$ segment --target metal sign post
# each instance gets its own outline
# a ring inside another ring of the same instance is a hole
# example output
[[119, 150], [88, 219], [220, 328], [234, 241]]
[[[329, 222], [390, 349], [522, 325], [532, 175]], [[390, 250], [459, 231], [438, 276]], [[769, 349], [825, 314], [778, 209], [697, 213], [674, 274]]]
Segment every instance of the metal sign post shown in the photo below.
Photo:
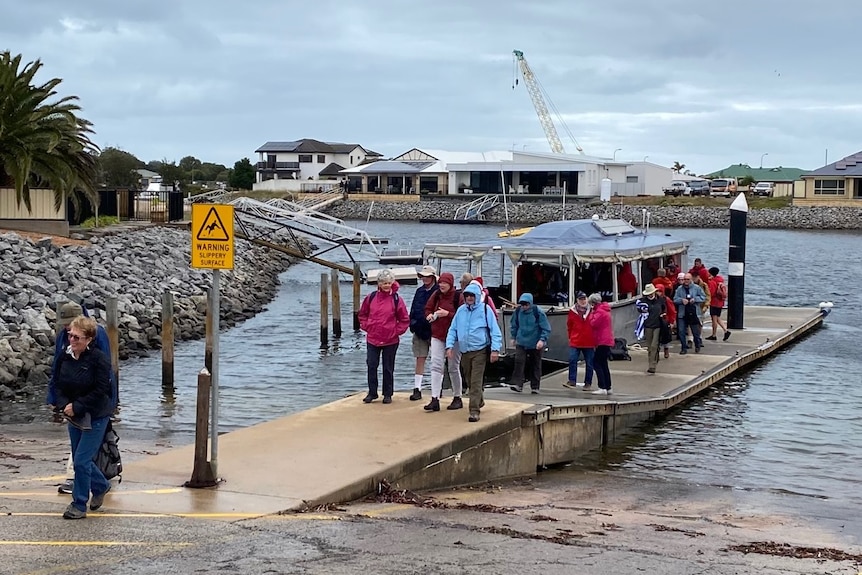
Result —
[[220, 269], [233, 269], [234, 263], [234, 207], [230, 205], [200, 204], [192, 204], [192, 232], [191, 265], [197, 269], [212, 269], [212, 353], [211, 386], [210, 464], [214, 478], [217, 477], [218, 449], [219, 384], [219, 340], [220, 318]]

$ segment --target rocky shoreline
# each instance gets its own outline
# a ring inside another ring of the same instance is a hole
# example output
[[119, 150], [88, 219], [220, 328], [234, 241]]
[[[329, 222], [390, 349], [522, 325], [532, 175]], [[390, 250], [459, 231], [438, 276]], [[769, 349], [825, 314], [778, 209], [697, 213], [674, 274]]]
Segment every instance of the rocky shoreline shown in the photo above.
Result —
[[[754, 209], [749, 212], [748, 225], [753, 228], [789, 229], [816, 229], [849, 230], [862, 229], [862, 210], [851, 207], [797, 207], [792, 206], [776, 209]], [[613, 216], [641, 223], [643, 208], [649, 209], [651, 226], [672, 228], [681, 227], [726, 228], [729, 223], [729, 212], [727, 207], [675, 206], [622, 206], [614, 205], [608, 210]], [[434, 201], [415, 202], [379, 202], [374, 204], [372, 218], [380, 220], [395, 220], [410, 221], [444, 219], [453, 219], [459, 206], [463, 206], [464, 202]], [[563, 219], [563, 210], [561, 204], [509, 203], [507, 207], [499, 205], [484, 214], [486, 221], [501, 223], [509, 222], [525, 225], [533, 225], [544, 222]], [[329, 215], [343, 219], [366, 219], [369, 211], [369, 202], [359, 201], [346, 201], [331, 206], [326, 210]], [[601, 212], [601, 206], [579, 203], [566, 206], [565, 219], [584, 219]]]
[[[166, 288], [174, 293], [174, 333], [177, 340], [197, 339], [205, 334], [206, 293], [211, 285], [211, 272], [190, 268], [190, 242], [188, 230], [157, 226], [92, 237], [88, 245], [57, 246], [50, 238], [33, 241], [12, 232], [0, 235], [0, 279], [4, 285], [0, 297], [0, 401], [44, 394], [52, 360], [56, 321], [55, 302], [71, 300], [81, 303], [96, 317], [103, 321], [106, 297], [118, 296], [120, 359], [142, 355], [161, 347], [161, 297]], [[294, 260], [282, 253], [239, 240], [235, 244], [235, 269], [221, 272], [221, 326], [231, 326], [262, 311], [276, 293], [280, 275]]]

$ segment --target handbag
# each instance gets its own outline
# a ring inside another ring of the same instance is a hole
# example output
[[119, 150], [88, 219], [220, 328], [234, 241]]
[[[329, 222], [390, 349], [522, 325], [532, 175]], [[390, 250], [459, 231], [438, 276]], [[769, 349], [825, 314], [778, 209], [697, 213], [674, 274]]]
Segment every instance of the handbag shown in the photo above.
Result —
[[659, 330], [659, 344], [664, 345], [669, 344], [673, 339], [670, 326], [666, 320], [662, 318]]

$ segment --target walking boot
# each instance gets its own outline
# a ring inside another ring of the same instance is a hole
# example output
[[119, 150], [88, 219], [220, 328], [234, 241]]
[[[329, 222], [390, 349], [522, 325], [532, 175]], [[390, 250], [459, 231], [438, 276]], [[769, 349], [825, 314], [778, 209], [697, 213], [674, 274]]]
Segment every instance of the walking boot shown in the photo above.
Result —
[[452, 401], [448, 407], [447, 405], [447, 410], [455, 410], [463, 408], [463, 404], [462, 399], [461, 397], [454, 397]]
[[425, 407], [424, 405], [424, 410], [429, 411], [440, 411], [439, 399], [432, 397], [429, 403]]
[[410, 401], [417, 401], [421, 399], [422, 398], [421, 391], [420, 389], [416, 388], [414, 388], [412, 393], [410, 397], [409, 396]]

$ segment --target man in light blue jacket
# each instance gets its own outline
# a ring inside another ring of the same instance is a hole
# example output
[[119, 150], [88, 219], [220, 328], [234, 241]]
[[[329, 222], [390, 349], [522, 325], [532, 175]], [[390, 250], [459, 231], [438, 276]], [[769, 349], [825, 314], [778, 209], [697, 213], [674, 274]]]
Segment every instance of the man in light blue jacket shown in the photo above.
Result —
[[495, 313], [482, 299], [481, 289], [478, 285], [470, 284], [463, 291], [464, 304], [459, 307], [454, 316], [446, 338], [446, 356], [451, 359], [453, 355], [452, 349], [457, 342], [461, 353], [461, 366], [464, 372], [465, 381], [469, 383], [469, 422], [479, 422], [480, 409], [484, 405], [483, 394], [483, 384], [487, 353], [490, 348], [490, 362], [496, 362], [499, 357], [499, 352], [502, 348], [502, 335]]
[[[532, 393], [536, 395], [539, 391], [542, 372], [542, 358], [551, 330], [550, 324], [544, 311], [534, 304], [533, 294], [524, 292], [519, 298], [519, 306], [512, 315], [510, 323], [510, 332], [512, 336], [512, 345], [515, 349], [514, 369], [510, 389], [521, 393], [525, 379], [529, 379]], [[525, 369], [528, 363], [530, 368], [526, 376]]]
[[678, 335], [681, 345], [680, 355], [687, 355], [688, 348], [685, 330], [690, 329], [692, 334], [695, 347], [695, 353], [699, 353], [703, 345], [701, 337], [702, 324], [700, 318], [700, 304], [706, 301], [706, 296], [701, 287], [692, 282], [692, 273], [685, 273], [683, 283], [675, 291], [674, 302], [677, 307], [677, 317]]

